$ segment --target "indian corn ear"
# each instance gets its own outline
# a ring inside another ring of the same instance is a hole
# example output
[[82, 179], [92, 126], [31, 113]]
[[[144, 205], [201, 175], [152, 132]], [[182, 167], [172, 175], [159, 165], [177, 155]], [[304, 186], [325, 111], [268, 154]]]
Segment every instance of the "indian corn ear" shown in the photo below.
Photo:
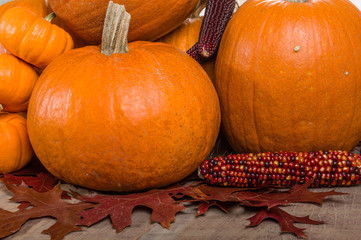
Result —
[[207, 184], [218, 186], [243, 187], [252, 188], [252, 187], [279, 186], [283, 186], [288, 187], [297, 184], [301, 184], [307, 181], [313, 181], [311, 187], [324, 187], [347, 186], [359, 185], [360, 181], [360, 176], [361, 156], [356, 154], [345, 151], [327, 151], [305, 152], [286, 152], [282, 151], [273, 153], [269, 152], [265, 153], [232, 154], [227, 156], [221, 156], [205, 160], [199, 168], [200, 177], [204, 179]]

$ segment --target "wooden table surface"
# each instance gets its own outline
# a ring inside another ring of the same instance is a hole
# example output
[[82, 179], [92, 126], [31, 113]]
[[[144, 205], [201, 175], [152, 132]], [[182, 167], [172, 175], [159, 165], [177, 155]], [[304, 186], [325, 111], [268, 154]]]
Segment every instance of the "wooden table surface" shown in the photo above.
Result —
[[[132, 225], [121, 232], [117, 234], [111, 225], [109, 219], [104, 220], [88, 228], [84, 227], [84, 231], [70, 233], [63, 240], [106, 240], [121, 239], [126, 240], [130, 239], [173, 240], [222, 240], [243, 239], [250, 240], [254, 239], [261, 240], [276, 239], [287, 240], [298, 239], [295, 235], [288, 233], [281, 233], [279, 224], [271, 220], [267, 220], [256, 227], [246, 227], [249, 223], [248, 218], [254, 215], [255, 211], [238, 206], [234, 208], [227, 214], [216, 208], [211, 208], [205, 216], [195, 217], [196, 210], [191, 208], [185, 210], [177, 214], [175, 222], [172, 223], [170, 229], [164, 229], [157, 223], [150, 222], [150, 210], [139, 208], [135, 209], [132, 216]], [[290, 213], [301, 217], [309, 215], [311, 219], [324, 221], [327, 223], [319, 225], [296, 224], [297, 227], [306, 228], [305, 232], [311, 240], [361, 240], [361, 186], [354, 186], [356, 187], [336, 188], [334, 189], [340, 192], [349, 193], [348, 195], [341, 195], [328, 197], [323, 205], [309, 204], [295, 204], [282, 208]], [[51, 218], [29, 220], [21, 229], [20, 231], [4, 239], [7, 240], [46, 240], [50, 239], [50, 235], [42, 234], [41, 232], [51, 226], [55, 221]], [[7, 210], [15, 211], [17, 204], [12, 203], [8, 200], [12, 195], [1, 182], [0, 187], [0, 207]], [[329, 191], [330, 189], [312, 189], [312, 191]], [[66, 188], [67, 184], [61, 187]]]

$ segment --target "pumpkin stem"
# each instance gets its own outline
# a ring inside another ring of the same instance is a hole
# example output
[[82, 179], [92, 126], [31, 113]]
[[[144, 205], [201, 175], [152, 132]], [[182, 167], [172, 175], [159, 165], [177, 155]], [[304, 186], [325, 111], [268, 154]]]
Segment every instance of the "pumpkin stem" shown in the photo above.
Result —
[[110, 0], [108, 7], [105, 19], [102, 36], [102, 42], [101, 53], [105, 54], [105, 55], [109, 56], [115, 53], [122, 54], [128, 52], [128, 43], [127, 38], [130, 21], [131, 17], [129, 13], [126, 12], [124, 5], [115, 4]]
[[49, 21], [50, 23], [56, 16], [55, 12], [53, 12], [51, 13], [45, 17], [45, 20]]
[[290, 2], [303, 3], [310, 1], [308, 0], [284, 0]]

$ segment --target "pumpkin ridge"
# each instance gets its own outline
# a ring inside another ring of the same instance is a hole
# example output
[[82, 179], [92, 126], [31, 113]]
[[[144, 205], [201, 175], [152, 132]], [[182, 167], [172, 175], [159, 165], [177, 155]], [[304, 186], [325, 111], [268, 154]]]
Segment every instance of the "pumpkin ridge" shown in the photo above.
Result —
[[[22, 31], [21, 34], [16, 38], [21, 39], [21, 40], [18, 46], [19, 46], [19, 50], [17, 51], [19, 54], [23, 54], [27, 52], [27, 48], [29, 48], [30, 50], [33, 46], [31, 44], [30, 49], [28, 45], [28, 43], [27, 45], [29, 35], [31, 35], [31, 32], [29, 31]], [[26, 29], [30, 30], [32, 29], [36, 29], [35, 25], [37, 24], [37, 17], [34, 13], [29, 10], [27, 10], [29, 13], [27, 17], [30, 17], [31, 15], [31, 21], [29, 21], [28, 26]], [[26, 57], [28, 56], [26, 55], [25, 55]]]
[[[347, 35], [349, 42], [347, 44], [351, 45], [354, 50], [353, 52], [356, 52], [357, 50], [353, 41], [352, 40], [351, 34], [349, 29], [345, 27], [344, 18], [340, 17], [340, 12], [336, 7], [335, 11], [336, 13], [336, 17], [338, 20], [337, 22], [341, 25]], [[352, 111], [352, 115], [350, 118], [350, 123], [348, 124], [344, 124], [345, 132], [345, 136], [348, 138], [352, 138], [353, 134], [352, 128], [349, 126], [353, 126], [355, 122], [356, 121], [360, 121], [360, 119], [355, 118], [355, 111]], [[350, 87], [355, 92], [356, 92], [360, 91], [359, 84], [356, 84], [355, 80], [354, 82], [354, 86]], [[357, 68], [353, 70], [358, 72], [360, 73], [356, 74], [360, 76], [361, 74], [360, 68]], [[352, 54], [354, 61], [356, 61], [356, 57], [355, 54]], [[342, 143], [342, 149], [346, 148], [345, 147], [345, 143]], [[351, 104], [355, 104], [357, 108], [358, 105], [352, 102], [349, 103]], [[346, 71], [348, 70], [346, 69], [345, 69]]]
[[[319, 38], [317, 38], [316, 37], [318, 31], [316, 29], [316, 25], [315, 27], [314, 21], [316, 21], [317, 20], [313, 18], [308, 21], [308, 22], [310, 26], [309, 28], [312, 29], [313, 33], [312, 35], [313, 41], [313, 46], [316, 46], [317, 46], [317, 48], [315, 47], [314, 56], [315, 59], [322, 54], [322, 47], [320, 46], [321, 42], [316, 40], [317, 39], [319, 40]], [[320, 135], [318, 131], [316, 130], [320, 127], [318, 122], [317, 124], [314, 124], [314, 127], [312, 132], [318, 136]], [[317, 140], [314, 140], [314, 141], [310, 143], [311, 149], [314, 149], [318, 144], [317, 142], [313, 142]], [[316, 63], [314, 63], [314, 64], [318, 70], [317, 71], [317, 72], [321, 72], [322, 70], [322, 66]], [[311, 5], [310, 10], [312, 12], [311, 16], [315, 14], [315, 11], [313, 7]], [[325, 23], [324, 29], [329, 29], [330, 25]], [[327, 39], [332, 39], [330, 31], [327, 31], [328, 33], [329, 34]], [[320, 78], [321, 81], [323, 81], [326, 79]], [[320, 102], [320, 99], [317, 100]]]
[[[23, 51], [19, 53], [25, 58], [23, 59], [29, 59], [27, 58], [33, 54], [31, 52], [41, 53], [37, 54], [40, 58], [42, 61], [33, 61], [33, 64], [36, 65], [40, 64], [43, 65], [46, 60], [47, 59], [43, 60], [42, 56], [46, 56], [50, 53], [47, 53], [46, 49], [50, 46], [49, 44], [52, 38], [53, 34], [53, 29], [50, 22], [42, 22], [43, 19], [36, 19], [32, 24], [28, 31], [27, 32], [24, 36], [20, 46], [22, 46]], [[33, 34], [38, 27], [39, 24], [44, 25], [49, 25], [46, 27], [51, 29], [51, 32], [47, 34], [41, 34], [42, 38], [43, 40], [42, 41], [47, 43], [45, 47], [43, 46], [41, 51], [36, 50], [34, 45], [32, 44], [26, 44], [31, 41], [27, 40], [33, 38]], [[32, 51], [28, 51], [28, 49], [33, 49]], [[44, 39], [43, 37], [44, 35], [45, 37]], [[29, 53], [27, 54], [24, 53]]]
[[[256, 100], [255, 102], [257, 92], [256, 88], [258, 84], [262, 84], [263, 83], [256, 80], [257, 78], [258, 80], [257, 74], [252, 82], [252, 91], [253, 89], [252, 98], [252, 107], [253, 119], [256, 137], [257, 141], [255, 145], [260, 146], [262, 141], [259, 128], [257, 122], [258, 116], [257, 118], [256, 104]], [[259, 60], [257, 56], [258, 56], [261, 50], [262, 45], [260, 44], [259, 44], [262, 38], [261, 36], [264, 34], [264, 30], [270, 19], [273, 15], [273, 14], [275, 10], [274, 8], [273, 11], [269, 11], [267, 16], [266, 16], [262, 26], [261, 27], [257, 38], [258, 40], [256, 44], [256, 48], [253, 57], [257, 59], [253, 60], [257, 63], [254, 64], [254, 72], [258, 73], [260, 71], [256, 70], [259, 68]], [[258, 148], [257, 151], [263, 151], [263, 149]]]

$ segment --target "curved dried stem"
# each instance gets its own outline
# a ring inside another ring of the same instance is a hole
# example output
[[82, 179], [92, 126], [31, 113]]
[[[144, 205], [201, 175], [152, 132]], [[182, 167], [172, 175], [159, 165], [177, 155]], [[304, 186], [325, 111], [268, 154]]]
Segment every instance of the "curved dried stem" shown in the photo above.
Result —
[[130, 21], [131, 19], [130, 13], [126, 12], [124, 5], [117, 4], [110, 1], [108, 7], [103, 28], [102, 41], [101, 53], [109, 56], [115, 53], [122, 54], [128, 52], [128, 43], [127, 39]]
[[53, 12], [49, 14], [45, 17], [45, 20], [49, 21], [50, 23], [56, 16], [55, 12]]

